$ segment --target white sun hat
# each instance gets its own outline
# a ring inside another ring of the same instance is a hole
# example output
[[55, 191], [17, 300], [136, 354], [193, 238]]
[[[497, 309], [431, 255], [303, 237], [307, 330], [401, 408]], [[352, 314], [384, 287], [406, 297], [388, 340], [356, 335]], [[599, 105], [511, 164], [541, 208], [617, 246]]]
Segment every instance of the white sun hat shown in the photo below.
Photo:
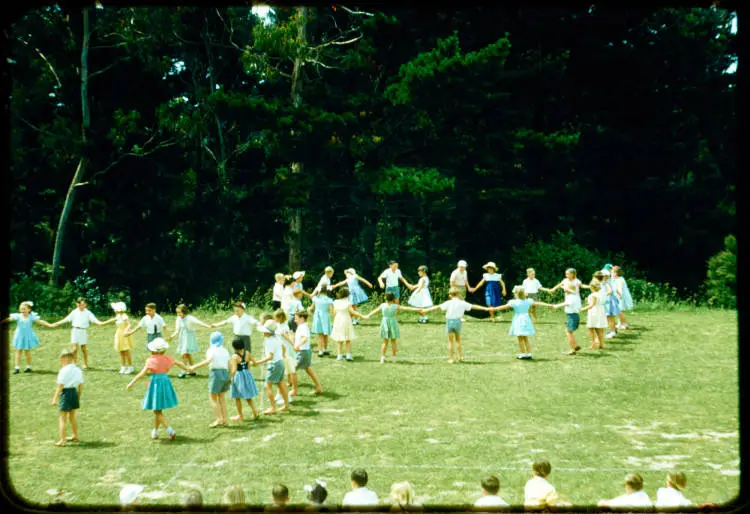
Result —
[[111, 304], [111, 308], [116, 312], [125, 312], [126, 310], [126, 304], [123, 302], [112, 302]]
[[259, 330], [264, 333], [273, 335], [278, 328], [278, 324], [274, 319], [270, 319], [258, 327]]
[[169, 347], [168, 343], [162, 338], [156, 338], [148, 344], [147, 347], [149, 351], [154, 352], [158, 352], [163, 351], [168, 349]]
[[145, 487], [141, 485], [132, 484], [124, 486], [120, 493], [120, 501], [123, 506], [134, 504]]
[[297, 271], [293, 273], [293, 279], [297, 279], [304, 276], [306, 272], [302, 271]]
[[483, 269], [492, 268], [496, 270], [498, 269], [496, 264], [492, 261], [489, 261], [489, 262], [483, 265], [482, 267]]
[[344, 273], [348, 275], [356, 275], [356, 270], [353, 268], [349, 268], [345, 270]]
[[604, 269], [600, 272], [605, 276], [610, 276], [611, 274], [610, 270]]
[[458, 267], [468, 267], [468, 265], [466, 261], [464, 260], [459, 260], [457, 264]]

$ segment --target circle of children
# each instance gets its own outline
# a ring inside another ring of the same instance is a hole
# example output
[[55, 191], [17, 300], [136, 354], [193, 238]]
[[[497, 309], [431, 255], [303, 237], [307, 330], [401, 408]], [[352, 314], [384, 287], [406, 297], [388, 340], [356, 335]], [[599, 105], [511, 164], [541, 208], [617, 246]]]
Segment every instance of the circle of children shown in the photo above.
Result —
[[[33, 302], [25, 301], [4, 323], [15, 321], [17, 325], [13, 340], [15, 352], [15, 374], [19, 373], [22, 351], [28, 364], [24, 372], [31, 372], [31, 350], [41, 343], [31, 327], [35, 322], [51, 329], [70, 322], [72, 349], [62, 351], [56, 389], [51, 403], [60, 406], [58, 447], [79, 439], [75, 414], [79, 406], [84, 370], [88, 368], [87, 329], [91, 323], [102, 325], [115, 323], [114, 346], [121, 356], [120, 374], [134, 373], [131, 351], [134, 347], [131, 335], [143, 328], [146, 334], [146, 349], [150, 354], [143, 367], [126, 386], [129, 391], [147, 372], [151, 376], [142, 404], [143, 409], [154, 412], [153, 439], [158, 439], [158, 429], [163, 426], [171, 440], [176, 434], [163, 412], [177, 405], [178, 400], [167, 371], [175, 365], [182, 369], [178, 378], [194, 376], [199, 368], [209, 366], [209, 391], [215, 418], [210, 427], [228, 426], [226, 392], [235, 400], [237, 414], [230, 420], [243, 421], [243, 401], [247, 402], [255, 419], [260, 414], [252, 399], [260, 394], [249, 366], [262, 366], [263, 379], [270, 406], [262, 413], [268, 415], [290, 411], [290, 403], [297, 394], [297, 373], [304, 369], [316, 387], [313, 394], [323, 394], [322, 385], [312, 367], [311, 336], [317, 334], [319, 359], [329, 355], [329, 337], [338, 344], [336, 361], [352, 361], [351, 343], [355, 338], [354, 328], [359, 318], [368, 319], [379, 312], [382, 318], [379, 330], [382, 340], [380, 362], [385, 363], [388, 344], [395, 360], [400, 332], [396, 314], [402, 310], [420, 312], [419, 323], [428, 323], [427, 313], [440, 308], [445, 312], [450, 364], [463, 361], [461, 341], [463, 314], [473, 309], [488, 312], [493, 323], [495, 311], [514, 310], [509, 335], [518, 337], [521, 361], [532, 359], [529, 337], [535, 334], [536, 306], [565, 310], [569, 355], [574, 355], [580, 350], [574, 334], [579, 325], [579, 312], [588, 311], [587, 325], [591, 340], [590, 349], [604, 349], [604, 340], [615, 336], [617, 329], [629, 328], [623, 312], [632, 308], [632, 300], [620, 267], [607, 264], [587, 285], [578, 280], [574, 268], [566, 270], [564, 279], [552, 288], [543, 288], [531, 268], [527, 270], [527, 278], [512, 290], [514, 298], [503, 305], [506, 288], [495, 262], [485, 263], [482, 280], [473, 287], [469, 284], [466, 261], [460, 260], [450, 277], [450, 300], [434, 306], [429, 290], [428, 268], [418, 267], [419, 281], [412, 285], [403, 277], [395, 260], [377, 277], [378, 284], [385, 292], [385, 302], [365, 316], [356, 308], [369, 298], [361, 286], [375, 287], [351, 268], [345, 270], [346, 280], [333, 284], [334, 269], [328, 266], [311, 294], [305, 291], [302, 284], [305, 273], [299, 270], [291, 275], [276, 274], [273, 292], [274, 313], [262, 314], [258, 320], [246, 313], [245, 303], [235, 303], [233, 316], [209, 325], [191, 315], [185, 305], [177, 305], [175, 331], [168, 337], [166, 324], [153, 303], [145, 304], [145, 316], [132, 327], [123, 302], [111, 303], [116, 316], [101, 322], [88, 310], [85, 298], [79, 298], [75, 309], [65, 318], [54, 323], [45, 322], [32, 310]], [[223, 334], [217, 330], [210, 334], [210, 345], [203, 361], [194, 364], [192, 354], [200, 351], [196, 335], [196, 327], [216, 328], [226, 324], [233, 324], [232, 354], [225, 348]], [[253, 327], [263, 335], [263, 358], [256, 361], [251, 355], [251, 331]], [[539, 302], [538, 291], [554, 292], [559, 289], [564, 291], [566, 300], [556, 305]], [[484, 285], [486, 307], [465, 302], [466, 293], [479, 290]], [[412, 292], [407, 301], [412, 307], [400, 306], [400, 281]], [[166, 354], [170, 341], [175, 339], [181, 362]], [[586, 307], [581, 307], [580, 288], [590, 288]], [[306, 310], [302, 304], [303, 294], [313, 303]], [[83, 358], [82, 369], [77, 366], [79, 348]], [[73, 435], [65, 438], [68, 423]], [[312, 326], [307, 325], [312, 313]]]

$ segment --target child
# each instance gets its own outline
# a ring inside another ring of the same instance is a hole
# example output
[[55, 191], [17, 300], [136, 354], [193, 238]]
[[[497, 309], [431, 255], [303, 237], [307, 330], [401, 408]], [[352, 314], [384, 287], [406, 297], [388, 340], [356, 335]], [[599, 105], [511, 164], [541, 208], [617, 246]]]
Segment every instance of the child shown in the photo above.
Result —
[[290, 407], [288, 397], [288, 390], [284, 378], [284, 348], [281, 339], [276, 333], [278, 329], [278, 323], [272, 319], [267, 319], [259, 328], [265, 335], [264, 341], [266, 352], [266, 356], [257, 362], [258, 365], [268, 362], [266, 373], [265, 386], [270, 405], [263, 413], [267, 415], [273, 415], [277, 413], [274, 400], [273, 389], [273, 384], [277, 384], [278, 389], [282, 396], [284, 403], [284, 407], [279, 410], [283, 412], [290, 412]]
[[299, 370], [305, 370], [312, 380], [315, 386], [315, 390], [313, 394], [318, 395], [323, 394], [322, 386], [311, 366], [311, 356], [312, 354], [310, 342], [310, 331], [307, 324], [308, 312], [304, 310], [300, 310], [295, 313], [295, 322], [297, 326], [295, 333], [294, 349], [297, 353], [297, 359], [296, 368]]
[[[482, 285], [486, 283], [485, 295], [486, 307], [498, 307], [502, 305], [503, 301], [503, 297], [507, 295], [505, 283], [502, 280], [502, 275], [497, 273], [497, 267], [495, 263], [491, 261], [481, 267], [487, 271], [473, 290], [469, 288], [470, 292], [479, 289]], [[490, 321], [495, 323], [494, 311], [490, 309]]]
[[273, 288], [272, 297], [272, 307], [274, 311], [281, 308], [285, 277], [284, 273], [276, 273], [274, 277], [275, 281]]
[[[57, 387], [50, 405], [58, 405], [60, 413], [59, 422], [59, 440], [54, 444], [57, 446], [65, 446], [66, 441], [78, 442], [78, 429], [76, 419], [76, 411], [79, 407], [80, 398], [82, 391], [83, 375], [81, 370], [74, 362], [74, 353], [68, 350], [63, 350], [60, 355], [60, 363], [61, 367], [57, 377]], [[72, 437], [65, 438], [66, 425], [69, 420], [72, 431]]]
[[[535, 274], [535, 270], [531, 268], [526, 269], [527, 277], [523, 282], [522, 285], [527, 294], [528, 297], [536, 301], [539, 299], [538, 292], [542, 286], [538, 279], [536, 279]], [[531, 311], [534, 323], [538, 323], [537, 322], [536, 306], [532, 306]]]
[[475, 291], [470, 285], [468, 281], [467, 271], [466, 271], [468, 264], [464, 259], [457, 262], [457, 268], [450, 274], [450, 287], [458, 290], [458, 298], [465, 301], [467, 289], [469, 293]]
[[540, 305], [552, 308], [551, 304], [535, 301], [527, 297], [525, 290], [522, 286], [516, 286], [513, 290], [514, 298], [505, 305], [498, 307], [491, 307], [490, 310], [507, 310], [512, 308], [514, 312], [514, 316], [511, 322], [511, 326], [509, 331], [509, 335], [518, 337], [520, 352], [517, 358], [523, 360], [531, 360], [532, 358], [528, 337], [535, 334], [535, 330], [528, 312], [531, 306]]
[[120, 356], [121, 364], [120, 374], [131, 374], [134, 370], [132, 364], [131, 350], [133, 349], [132, 338], [125, 335], [126, 330], [129, 323], [129, 319], [126, 313], [126, 304], [123, 302], [110, 303], [112, 308], [115, 312], [115, 318], [116, 330], [114, 338], [114, 349], [119, 352]]
[[557, 494], [555, 488], [546, 480], [551, 472], [551, 466], [549, 462], [545, 460], [537, 460], [532, 465], [532, 469], [533, 477], [525, 483], [524, 494], [524, 506], [534, 508], [544, 508], [555, 504], [557, 499]]
[[233, 325], [233, 330], [234, 336], [242, 340], [245, 346], [245, 350], [249, 352], [251, 351], [251, 326], [257, 325], [258, 321], [253, 317], [245, 313], [246, 307], [245, 302], [237, 302], [233, 304], [234, 314], [225, 320], [217, 323], [211, 324], [209, 328], [217, 328], [225, 324], [230, 323]]
[[[296, 365], [297, 355], [293, 348], [294, 340], [294, 334], [290, 329], [287, 323], [287, 316], [283, 309], [279, 309], [273, 313], [273, 319], [278, 323], [279, 327], [276, 333], [281, 336], [285, 351], [284, 363], [285, 373], [288, 379], [288, 384], [291, 389], [289, 401], [293, 403], [293, 397], [297, 395], [297, 384]], [[276, 396], [277, 405], [283, 403], [283, 399], [280, 394]]]
[[289, 502], [289, 491], [286, 485], [280, 484], [276, 484], [272, 489], [272, 507], [277, 508], [284, 509]]
[[686, 478], [683, 472], [669, 472], [666, 477], [666, 487], [657, 489], [657, 498], [655, 504], [656, 509], [665, 508], [687, 507], [692, 505], [691, 501], [684, 497], [682, 490], [686, 485]]
[[76, 301], [77, 307], [64, 319], [52, 324], [53, 328], [65, 323], [71, 323], [72, 327], [71, 332], [71, 342], [73, 346], [74, 361], [77, 361], [78, 349], [80, 345], [84, 361], [83, 370], [87, 370], [87, 330], [92, 322], [100, 326], [115, 322], [115, 317], [105, 322], [100, 322], [87, 308], [87, 303], [84, 297], [79, 297]]
[[331, 289], [331, 279], [334, 273], [334, 269], [330, 266], [328, 266], [324, 269], [324, 273], [321, 277], [316, 287], [313, 291], [313, 296], [323, 290], [330, 291]]
[[[413, 291], [408, 300], [408, 304], [421, 309], [429, 308], [433, 306], [433, 302], [428, 287], [429, 288], [428, 267], [423, 265], [418, 268], [419, 281], [416, 285], [412, 285], [409, 289]], [[420, 315], [419, 323], [427, 323], [428, 319], [425, 315]]]
[[210, 365], [209, 388], [210, 399], [216, 419], [209, 426], [209, 428], [222, 427], [227, 426], [227, 410], [226, 406], [225, 395], [229, 388], [230, 377], [228, 368], [230, 357], [228, 350], [223, 347], [224, 338], [221, 332], [217, 331], [211, 333], [210, 338], [210, 347], [206, 353], [206, 358], [201, 362], [188, 368], [190, 373], [203, 366]]
[[176, 433], [168, 423], [164, 415], [163, 410], [177, 406], [178, 400], [173, 386], [167, 373], [174, 364], [184, 370], [188, 369], [185, 365], [176, 361], [165, 353], [169, 346], [163, 338], [157, 338], [146, 345], [152, 356], [147, 359], [143, 368], [131, 381], [125, 388], [129, 390], [148, 372], [152, 375], [142, 403], [143, 410], [152, 410], [155, 416], [151, 439], [158, 439], [158, 428], [162, 424], [166, 429], [171, 441], [175, 438]]
[[557, 289], [562, 288], [566, 296], [569, 295], [574, 295], [578, 296], [580, 301], [580, 288], [585, 287], [577, 277], [577, 271], [573, 268], [568, 268], [565, 272], [565, 278], [559, 283], [551, 289], [539, 286], [539, 290], [551, 293], [554, 293]]
[[566, 333], [571, 350], [565, 354], [570, 355], [575, 355], [582, 348], [577, 345], [574, 332], [578, 329], [580, 322], [580, 316], [581, 302], [580, 297], [576, 292], [575, 294], [566, 292], [564, 302], [552, 306], [551, 308], [556, 309], [563, 307], [566, 314]]
[[461, 327], [462, 325], [461, 316], [472, 309], [488, 311], [489, 308], [471, 304], [461, 299], [459, 290], [455, 288], [451, 288], [449, 292], [450, 300], [438, 305], [418, 311], [423, 315], [428, 312], [439, 309], [445, 311], [446, 321], [446, 331], [448, 339], [449, 357], [448, 363], [455, 364], [454, 353], [454, 339], [455, 337], [456, 352], [458, 357], [458, 361], [463, 362], [461, 342]]
[[500, 486], [498, 478], [494, 476], [490, 476], [482, 480], [481, 485], [482, 491], [482, 495], [474, 504], [475, 507], [508, 507], [509, 504], [496, 494], [499, 492]]
[[318, 335], [318, 356], [320, 357], [329, 355], [328, 346], [328, 340], [332, 327], [331, 319], [334, 315], [333, 300], [328, 296], [328, 292], [325, 288], [312, 297], [313, 304], [309, 307], [308, 312], [314, 312], [313, 322], [311, 332]]
[[619, 322], [616, 326], [617, 329], [630, 329], [624, 311], [633, 309], [633, 300], [624, 277], [624, 273], [621, 267], [617, 266], [613, 266], [611, 270], [613, 277], [613, 285], [618, 295], [620, 306]]
[[162, 333], [167, 334], [167, 329], [166, 324], [161, 316], [156, 313], [157, 305], [153, 303], [147, 303], [145, 307], [145, 315], [134, 329], [126, 330], [125, 336], [130, 336], [142, 327], [146, 330], [147, 340], [147, 350], [148, 348], [148, 344], [158, 338], [162, 338]]
[[241, 486], [230, 486], [225, 491], [223, 496], [222, 503], [229, 506], [229, 510], [244, 510], [246, 507], [246, 500], [244, 491]]
[[1, 323], [8, 323], [14, 320], [17, 324], [12, 344], [15, 349], [15, 368], [12, 374], [18, 374], [20, 370], [21, 351], [25, 353], [27, 364], [24, 372], [32, 372], [30, 350], [37, 347], [40, 343], [39, 339], [34, 332], [32, 325], [35, 322], [52, 329], [52, 324], [40, 319], [37, 313], [32, 312], [33, 302], [29, 301], [24, 301], [19, 306], [19, 313], [13, 313]]
[[291, 275], [284, 275], [284, 284], [280, 308], [286, 312], [288, 312], [290, 303], [294, 300], [294, 287], [293, 289], [294, 280]]
[[[332, 286], [333, 289], [342, 286], [346, 284], [350, 291], [350, 295], [348, 299], [355, 311], [358, 310], [358, 305], [367, 302], [368, 297], [358, 282], [363, 282], [371, 289], [373, 288], [372, 284], [365, 279], [357, 275], [355, 268], [350, 268], [345, 271], [346, 279]], [[358, 320], [354, 320], [352, 324], [356, 325], [358, 324]]]
[[294, 280], [293, 288], [297, 291], [298, 290], [302, 292], [302, 294], [312, 299], [312, 295], [304, 290], [302, 283], [305, 275], [305, 271], [295, 271], [292, 276]]
[[[400, 270], [398, 268], [398, 262], [394, 260], [389, 262], [389, 268], [383, 271], [378, 278], [378, 282], [381, 288], [384, 288], [386, 293], [393, 293], [395, 297], [395, 303], [399, 304], [400, 295], [399, 280], [408, 288], [412, 287], [403, 277]], [[385, 284], [382, 282], [385, 277]]]
[[416, 495], [413, 486], [407, 481], [392, 483], [389, 500], [392, 506], [391, 511], [394, 512], [404, 512], [420, 506], [416, 502]]
[[601, 507], [618, 508], [622, 507], [637, 508], [652, 507], [652, 503], [646, 492], [642, 490], [643, 486], [643, 480], [641, 476], [637, 474], [631, 474], [626, 476], [625, 481], [625, 494], [610, 500], [602, 500], [597, 504]]
[[601, 272], [604, 276], [603, 289], [606, 289], [606, 294], [604, 304], [609, 331], [605, 334], [605, 338], [610, 339], [616, 336], [615, 318], [619, 315], [621, 311], [619, 306], [620, 300], [613, 286], [611, 279], [611, 272], [608, 270], [602, 270]]
[[257, 418], [259, 414], [257, 409], [254, 403], [253, 398], [259, 394], [254, 378], [248, 368], [248, 364], [256, 367], [256, 363], [248, 351], [244, 351], [244, 344], [241, 339], [237, 338], [232, 341], [232, 346], [235, 350], [229, 362], [229, 370], [231, 382], [231, 386], [230, 397], [235, 399], [236, 406], [238, 414], [230, 419], [234, 421], [243, 421], [242, 401], [246, 399], [253, 412], [253, 419]]
[[304, 490], [308, 492], [308, 501], [312, 507], [318, 507], [322, 506], [325, 501], [327, 497], [328, 493], [326, 488], [327, 484], [323, 481], [316, 479], [316, 484], [314, 487], [310, 485], [305, 485]]
[[302, 296], [305, 292], [300, 289], [294, 289], [292, 301], [288, 304], [286, 313], [289, 320], [288, 324], [291, 331], [296, 331], [297, 326], [294, 317], [295, 313], [304, 310], [301, 300]]
[[[174, 337], [179, 337], [179, 342], [177, 347], [177, 351], [181, 356], [182, 362], [188, 367], [193, 365], [193, 361], [192, 354], [200, 351], [195, 332], [196, 325], [208, 328], [212, 328], [210, 326], [189, 314], [189, 310], [185, 304], [181, 304], [176, 307], [177, 317], [175, 321], [175, 333], [167, 339], [170, 343]], [[177, 378], [183, 378], [189, 374], [185, 372], [181, 372]], [[195, 376], [195, 373], [190, 373], [191, 376]]]
[[592, 292], [587, 299], [587, 306], [581, 309], [580, 312], [589, 311], [587, 315], [587, 327], [589, 331], [591, 342], [590, 349], [603, 349], [604, 328], [606, 328], [607, 324], [606, 316], [604, 308], [604, 291], [602, 291], [600, 282], [594, 278], [588, 286]]
[[341, 504], [342, 506], [359, 507], [366, 507], [377, 506], [379, 502], [377, 495], [374, 491], [366, 487], [368, 480], [368, 475], [365, 469], [359, 468], [353, 470], [350, 475], [352, 491], [347, 492], [344, 497]]
[[382, 319], [380, 327], [380, 336], [383, 340], [381, 347], [380, 363], [384, 364], [386, 360], [385, 356], [389, 340], [391, 343], [393, 359], [395, 360], [397, 349], [397, 340], [400, 336], [400, 331], [396, 315], [399, 310], [403, 310], [416, 312], [420, 312], [420, 309], [410, 307], [406, 307], [395, 304], [395, 295], [389, 292], [385, 294], [386, 303], [382, 304], [362, 318], [367, 319], [379, 311], [382, 312]]
[[338, 347], [337, 362], [344, 359], [342, 352], [343, 344], [346, 343], [346, 361], [353, 361], [351, 350], [351, 342], [355, 337], [352, 320], [351, 316], [362, 317], [362, 315], [353, 309], [348, 299], [349, 291], [348, 287], [342, 287], [337, 294], [337, 298], [333, 303], [333, 308], [335, 315], [331, 334], [331, 338], [338, 343]]

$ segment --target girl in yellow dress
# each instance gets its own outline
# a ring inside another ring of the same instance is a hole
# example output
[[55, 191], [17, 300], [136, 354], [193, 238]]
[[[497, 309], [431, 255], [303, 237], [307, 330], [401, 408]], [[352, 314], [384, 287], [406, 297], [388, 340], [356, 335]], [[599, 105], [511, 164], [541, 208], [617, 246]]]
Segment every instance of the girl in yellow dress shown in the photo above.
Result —
[[119, 352], [122, 365], [119, 374], [130, 374], [134, 372], [131, 355], [131, 349], [133, 348], [131, 336], [125, 336], [126, 328], [128, 324], [128, 317], [126, 313], [126, 305], [123, 301], [110, 304], [115, 312], [115, 316], [116, 332], [114, 338], [114, 349]]

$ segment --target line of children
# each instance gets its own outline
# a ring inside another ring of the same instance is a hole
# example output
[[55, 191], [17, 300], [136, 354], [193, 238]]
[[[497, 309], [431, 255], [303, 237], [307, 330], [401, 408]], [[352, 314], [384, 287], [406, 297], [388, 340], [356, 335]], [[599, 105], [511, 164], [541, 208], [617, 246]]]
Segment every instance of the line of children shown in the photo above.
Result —
[[73, 346], [74, 361], [77, 361], [78, 349], [80, 348], [83, 355], [84, 364], [82, 368], [85, 371], [88, 367], [88, 356], [87, 347], [88, 335], [87, 330], [92, 322], [100, 326], [115, 322], [115, 318], [102, 322], [97, 319], [87, 308], [87, 303], [84, 297], [79, 297], [76, 301], [76, 308], [71, 311], [65, 318], [52, 324], [52, 328], [57, 327], [65, 323], [71, 323], [71, 343]]

